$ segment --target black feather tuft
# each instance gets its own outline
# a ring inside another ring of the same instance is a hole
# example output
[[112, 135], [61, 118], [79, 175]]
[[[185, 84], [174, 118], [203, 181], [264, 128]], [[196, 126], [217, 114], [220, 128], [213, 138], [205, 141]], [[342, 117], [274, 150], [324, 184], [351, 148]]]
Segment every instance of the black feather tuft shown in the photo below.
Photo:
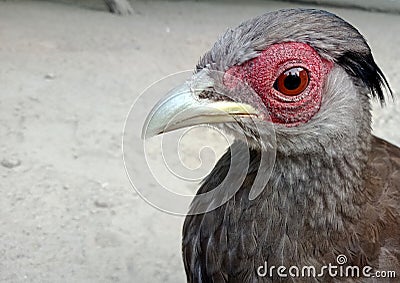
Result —
[[346, 53], [337, 59], [337, 63], [341, 66], [346, 70], [348, 74], [355, 78], [360, 80], [370, 91], [373, 97], [380, 100], [381, 104], [385, 104], [385, 97], [383, 89], [386, 89], [389, 94], [393, 96], [392, 91], [383, 73], [374, 60], [371, 53], [366, 54], [362, 54], [357, 52], [347, 51]]

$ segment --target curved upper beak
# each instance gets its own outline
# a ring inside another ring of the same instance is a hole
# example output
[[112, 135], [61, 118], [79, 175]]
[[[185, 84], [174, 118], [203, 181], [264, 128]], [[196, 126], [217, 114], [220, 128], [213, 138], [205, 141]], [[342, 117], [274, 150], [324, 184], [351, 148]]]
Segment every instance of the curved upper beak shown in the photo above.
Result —
[[235, 122], [239, 118], [252, 116], [257, 117], [258, 113], [251, 105], [232, 101], [217, 101], [210, 99], [205, 95], [199, 96], [206, 91], [214, 90], [214, 83], [204, 70], [195, 75], [188, 81], [169, 92], [166, 97], [160, 100], [153, 108], [148, 115], [144, 124], [142, 131], [142, 138], [148, 138], [160, 134], [186, 127], [202, 124], [210, 124], [231, 122]]

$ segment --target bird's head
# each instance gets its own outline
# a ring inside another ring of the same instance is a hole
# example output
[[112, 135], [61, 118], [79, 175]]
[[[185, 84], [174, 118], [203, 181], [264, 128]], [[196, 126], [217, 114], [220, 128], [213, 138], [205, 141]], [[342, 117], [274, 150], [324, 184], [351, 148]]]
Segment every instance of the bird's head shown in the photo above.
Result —
[[269, 131], [272, 123], [276, 133], [278, 149], [282, 154], [288, 155], [327, 149], [327, 145], [342, 140], [350, 144], [367, 142], [370, 131], [370, 96], [375, 97], [384, 102], [383, 87], [390, 89], [382, 72], [376, 64], [364, 37], [351, 25], [337, 16], [325, 11], [309, 9], [289, 9], [268, 13], [247, 21], [223, 34], [209, 51], [200, 59], [193, 77], [183, 85], [174, 90], [154, 108], [148, 118], [144, 136], [151, 136], [179, 128], [200, 124], [214, 124], [237, 136], [243, 136], [243, 132], [254, 148], [263, 144], [258, 132]]

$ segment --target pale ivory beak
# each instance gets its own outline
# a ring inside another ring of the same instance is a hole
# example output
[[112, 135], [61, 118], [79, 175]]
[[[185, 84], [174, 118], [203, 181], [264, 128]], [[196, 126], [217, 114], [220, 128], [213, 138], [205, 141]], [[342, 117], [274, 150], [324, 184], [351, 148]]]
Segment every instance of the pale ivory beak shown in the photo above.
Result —
[[142, 138], [147, 138], [171, 131], [187, 127], [202, 124], [210, 124], [234, 122], [239, 118], [250, 117], [248, 116], [257, 117], [258, 113], [253, 107], [248, 104], [229, 101], [215, 101], [204, 98], [199, 98], [199, 94], [208, 89], [213, 88], [213, 83], [205, 71], [201, 71], [193, 76], [191, 80], [170, 91], [165, 98], [161, 99], [153, 108], [148, 115], [144, 124], [142, 131]]

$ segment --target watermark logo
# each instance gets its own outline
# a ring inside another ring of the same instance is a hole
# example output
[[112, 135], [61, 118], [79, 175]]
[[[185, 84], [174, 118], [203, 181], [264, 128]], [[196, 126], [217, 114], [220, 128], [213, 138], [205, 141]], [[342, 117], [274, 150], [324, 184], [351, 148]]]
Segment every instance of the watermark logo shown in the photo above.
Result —
[[[248, 198], [253, 199], [260, 195], [269, 179], [275, 162], [276, 150], [275, 132], [272, 123], [267, 123], [269, 115], [259, 96], [245, 83], [238, 81], [234, 84], [226, 84], [227, 79], [225, 72], [209, 71], [193, 75], [191, 71], [180, 72], [166, 77], [152, 84], [140, 94], [132, 105], [125, 122], [123, 134], [123, 155], [126, 172], [134, 189], [146, 202], [158, 209], [171, 214], [183, 215], [204, 213], [215, 209], [227, 202], [241, 187], [247, 175], [250, 162], [249, 144], [246, 129], [264, 141], [262, 154], [259, 169]], [[206, 193], [196, 194], [200, 182], [209, 174], [219, 158], [235, 140], [242, 140], [241, 146], [234, 146], [230, 148], [231, 154], [230, 167], [224, 179], [214, 188]], [[252, 109], [246, 105], [258, 105], [257, 116], [246, 112]], [[212, 119], [215, 123], [201, 123], [206, 115], [213, 115]], [[233, 131], [229, 133], [220, 125], [224, 124]], [[165, 134], [160, 124], [169, 129]], [[247, 94], [238, 98], [238, 92]], [[189, 118], [192, 125], [186, 128]], [[264, 117], [261, 124], [259, 117]]]
[[328, 265], [324, 265], [320, 267], [316, 267], [312, 265], [298, 266], [293, 265], [289, 266], [279, 265], [281, 266], [268, 265], [266, 260], [263, 265], [260, 265], [257, 269], [257, 274], [261, 277], [279, 277], [284, 278], [288, 277], [297, 278], [309, 278], [326, 277], [326, 276], [334, 278], [336, 277], [355, 278], [396, 278], [396, 271], [375, 271], [372, 267], [367, 265], [362, 267], [351, 265], [345, 265], [348, 260], [346, 256], [341, 254], [336, 257], [336, 264], [329, 263]]

